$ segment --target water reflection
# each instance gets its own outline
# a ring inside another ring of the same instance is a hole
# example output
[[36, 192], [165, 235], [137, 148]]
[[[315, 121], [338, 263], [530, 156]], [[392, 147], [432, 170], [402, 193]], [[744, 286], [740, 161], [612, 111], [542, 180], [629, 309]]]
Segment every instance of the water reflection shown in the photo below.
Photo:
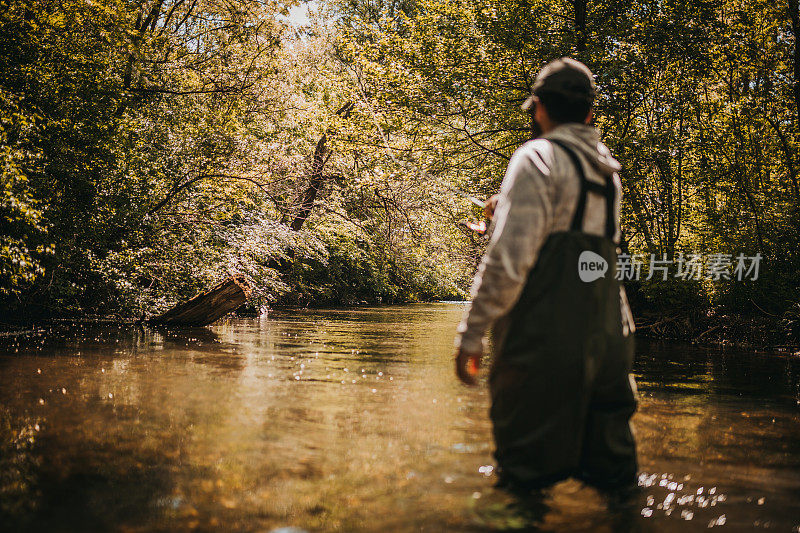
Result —
[[237, 320], [198, 330], [155, 330], [130, 327], [62, 326], [27, 339], [4, 339], [0, 359], [0, 523], [15, 529], [106, 530], [128, 529], [159, 530], [213, 529], [265, 531], [286, 525], [325, 531], [476, 531], [510, 529], [596, 531], [778, 528], [787, 531], [800, 524], [800, 428], [798, 424], [798, 361], [792, 358], [707, 351], [685, 346], [639, 343], [637, 370], [642, 399], [634, 424], [640, 441], [641, 494], [623, 505], [612, 506], [594, 491], [571, 481], [559, 485], [536, 504], [520, 502], [493, 490], [491, 444], [486, 388], [466, 389], [452, 376], [452, 334], [462, 309], [453, 305], [422, 305], [391, 308], [273, 312], [267, 319]]

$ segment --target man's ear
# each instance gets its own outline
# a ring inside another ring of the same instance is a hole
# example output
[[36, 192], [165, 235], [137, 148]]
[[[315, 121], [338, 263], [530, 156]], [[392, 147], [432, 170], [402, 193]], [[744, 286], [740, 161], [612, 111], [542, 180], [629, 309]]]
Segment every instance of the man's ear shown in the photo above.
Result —
[[539, 137], [543, 134], [540, 126], [535, 117], [535, 112], [531, 109], [528, 114], [529, 116], [530, 124], [531, 140]]
[[590, 109], [590, 110], [584, 122], [586, 125], [590, 124], [594, 116], [593, 109]]
[[537, 97], [534, 101], [535, 103], [533, 108], [534, 112], [534, 117], [541, 127], [543, 121], [544, 122], [549, 121], [549, 117], [546, 110], [544, 106]]

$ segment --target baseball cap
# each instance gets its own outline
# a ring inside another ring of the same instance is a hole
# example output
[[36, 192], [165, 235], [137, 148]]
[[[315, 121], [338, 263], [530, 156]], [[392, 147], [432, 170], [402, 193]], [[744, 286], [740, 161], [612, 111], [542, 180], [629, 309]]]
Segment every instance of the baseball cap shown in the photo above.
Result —
[[571, 100], [593, 100], [596, 94], [596, 87], [593, 74], [587, 66], [576, 60], [567, 57], [563, 57], [549, 63], [542, 68], [535, 79], [530, 95], [522, 105], [522, 109], [527, 110], [531, 108], [535, 97], [545, 93], [559, 94]]

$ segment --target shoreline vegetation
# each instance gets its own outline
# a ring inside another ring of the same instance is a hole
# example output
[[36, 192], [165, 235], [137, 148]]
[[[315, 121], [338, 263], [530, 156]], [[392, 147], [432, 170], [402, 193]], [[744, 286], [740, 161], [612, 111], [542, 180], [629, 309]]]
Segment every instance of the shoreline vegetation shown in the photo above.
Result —
[[[650, 312], [634, 315], [637, 329], [635, 336], [653, 341], [666, 341], [721, 349], [730, 348], [758, 353], [773, 353], [777, 355], [800, 356], [800, 343], [791, 333], [791, 320], [785, 317], [761, 315], [732, 315], [709, 312], [692, 315], [680, 314], [667, 315]], [[145, 325], [144, 320], [130, 317], [114, 317], [84, 316], [55, 318], [24, 325], [0, 324], [0, 338], [30, 337], [45, 334], [53, 327], [79, 325], [97, 325], [113, 327], [140, 327]], [[446, 303], [461, 304], [467, 301], [428, 301], [387, 304], [367, 301], [338, 305], [312, 306], [301, 307], [289, 305], [277, 306], [262, 311], [268, 317], [270, 311], [306, 311], [340, 309], [369, 308], [432, 303]], [[260, 316], [258, 311], [251, 309], [232, 313], [222, 318], [252, 318]], [[173, 326], [149, 325], [151, 329], [182, 329]], [[200, 329], [196, 327], [187, 331]]]
[[665, 316], [661, 315], [646, 315], [637, 319], [637, 335], [653, 340], [681, 342], [702, 346], [717, 347], [729, 347], [756, 352], [778, 353], [785, 355], [800, 355], [800, 344], [786, 332], [785, 319], [777, 317], [746, 315], [715, 315], [699, 317], [695, 319], [682, 315]]
[[[152, 317], [232, 276], [241, 276], [252, 287], [251, 310], [292, 304], [302, 307], [364, 302], [395, 303], [464, 298], [486, 242], [462, 224], [482, 216], [466, 197], [486, 198], [497, 192], [512, 152], [534, 134], [530, 116], [520, 108], [540, 67], [559, 56], [574, 56], [596, 72], [599, 91], [593, 122], [622, 167], [622, 250], [630, 257], [643, 257], [642, 281], [625, 282], [642, 332], [660, 338], [784, 347], [800, 345], [800, 16], [796, 1], [627, 2], [621, 3], [551, 0], [413, 0], [319, 0], [305, 25], [295, 27], [286, 16], [294, 1], [70, 0], [0, 0], [0, 323], [32, 324], [59, 317]], [[647, 281], [652, 266], [665, 262], [687, 266], [691, 256], [701, 276], [691, 280]], [[736, 257], [760, 258], [760, 273], [735, 280]]]

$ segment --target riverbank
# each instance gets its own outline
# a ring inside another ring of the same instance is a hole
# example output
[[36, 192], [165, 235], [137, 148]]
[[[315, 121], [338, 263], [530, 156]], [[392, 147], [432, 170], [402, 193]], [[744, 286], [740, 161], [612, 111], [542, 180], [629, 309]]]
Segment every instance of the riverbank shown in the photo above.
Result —
[[[730, 347], [764, 353], [800, 354], [800, 342], [792, 335], [786, 319], [778, 316], [763, 316], [729, 314], [697, 313], [693, 315], [646, 312], [634, 313], [638, 337], [661, 341], [674, 341], [709, 347]], [[51, 319], [28, 324], [0, 324], [0, 337], [35, 336], [47, 335], [55, 326], [71, 324], [86, 324], [131, 326], [142, 322], [140, 318], [85, 316]], [[309, 311], [330, 309], [386, 308], [397, 306], [425, 304], [425, 302], [398, 304], [360, 302], [345, 306], [275, 306], [264, 311], [268, 314], [274, 311], [283, 313], [295, 310]], [[259, 314], [250, 309], [231, 313], [232, 317], [253, 317]], [[468, 302], [457, 301], [439, 302], [462, 306]]]
[[703, 313], [693, 314], [642, 313], [636, 316], [637, 335], [651, 339], [686, 342], [700, 346], [734, 347], [759, 352], [774, 352], [794, 354], [800, 354], [800, 344], [787, 325], [787, 319], [776, 316]]

